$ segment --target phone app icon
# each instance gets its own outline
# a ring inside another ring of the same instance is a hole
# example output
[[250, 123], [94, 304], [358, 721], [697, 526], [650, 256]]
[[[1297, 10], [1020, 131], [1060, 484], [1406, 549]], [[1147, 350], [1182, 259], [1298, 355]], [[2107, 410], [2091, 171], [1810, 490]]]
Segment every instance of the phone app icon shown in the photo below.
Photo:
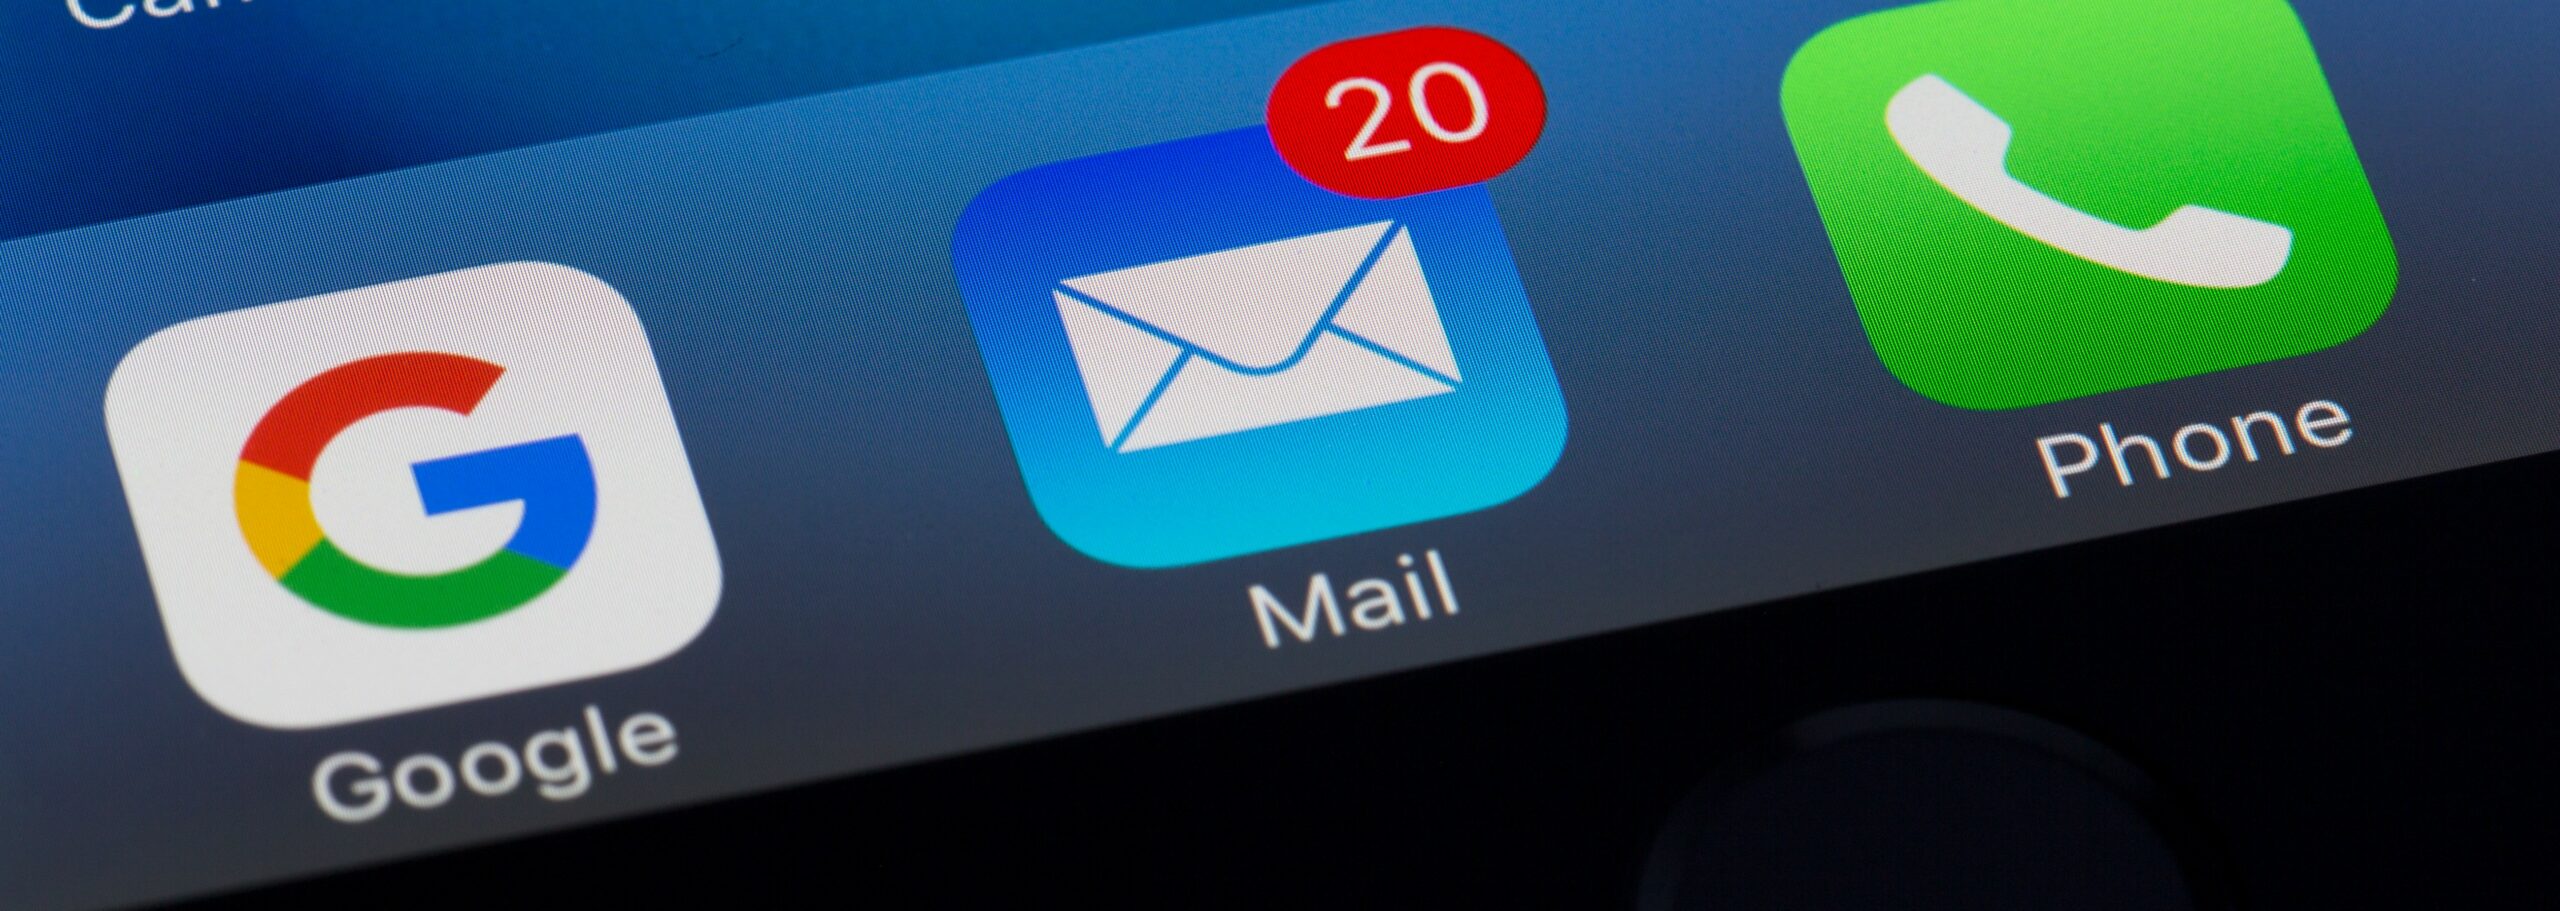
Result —
[[1306, 182], [1284, 164], [1261, 126], [1047, 165], [1009, 176], [984, 190], [960, 218], [953, 262], [1020, 469], [1039, 515], [1068, 544], [1103, 561], [1141, 568], [1189, 564], [1454, 515], [1495, 505], [1536, 486], [1560, 456], [1566, 431], [1562, 398], [1490, 199], [1481, 184], [1385, 201], [1343, 197]]
[[644, 331], [626, 300], [602, 280], [563, 265], [509, 262], [207, 316], [161, 330], [126, 355], [110, 381], [105, 407], [108, 429], [171, 648], [188, 683], [215, 708], [254, 725], [297, 729], [344, 723], [632, 669], [681, 650], [710, 620], [722, 575], [707, 519]]
[[1910, 388], [1942, 403], [1979, 410], [2027, 407], [2307, 354], [2345, 342], [2379, 319], [2397, 286], [2397, 261], [2383, 217], [2304, 27], [2284, 0], [1942, 0], [1847, 20], [1819, 34], [1795, 54], [1782, 85], [1784, 116], [1859, 315], [1879, 359]]

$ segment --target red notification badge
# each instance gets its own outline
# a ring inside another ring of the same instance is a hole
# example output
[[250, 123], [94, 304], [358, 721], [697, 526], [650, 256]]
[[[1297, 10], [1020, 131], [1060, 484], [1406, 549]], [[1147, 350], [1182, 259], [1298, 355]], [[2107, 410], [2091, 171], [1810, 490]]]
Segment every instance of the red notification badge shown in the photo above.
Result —
[[1422, 27], [1338, 42], [1315, 50], [1292, 65], [1275, 84], [1266, 106], [1267, 126], [1279, 154], [1302, 177], [1333, 192], [1361, 198], [1387, 199], [1484, 182], [1510, 169], [1527, 155], [1543, 132], [1547, 102], [1539, 80], [1526, 61], [1508, 47], [1484, 35], [1449, 27]]

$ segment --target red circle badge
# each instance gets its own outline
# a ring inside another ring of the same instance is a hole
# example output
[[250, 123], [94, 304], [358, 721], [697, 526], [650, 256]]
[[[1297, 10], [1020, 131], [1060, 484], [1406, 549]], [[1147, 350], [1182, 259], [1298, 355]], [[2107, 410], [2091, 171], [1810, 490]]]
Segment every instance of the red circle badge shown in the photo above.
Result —
[[1266, 119], [1275, 146], [1286, 163], [1310, 182], [1344, 195], [1376, 199], [1399, 197], [1488, 181], [1521, 161], [1540, 138], [1547, 114], [1543, 87], [1526, 61], [1508, 47], [1484, 35], [1449, 27], [1422, 27], [1338, 42], [1310, 52], [1281, 75], [1267, 102]]

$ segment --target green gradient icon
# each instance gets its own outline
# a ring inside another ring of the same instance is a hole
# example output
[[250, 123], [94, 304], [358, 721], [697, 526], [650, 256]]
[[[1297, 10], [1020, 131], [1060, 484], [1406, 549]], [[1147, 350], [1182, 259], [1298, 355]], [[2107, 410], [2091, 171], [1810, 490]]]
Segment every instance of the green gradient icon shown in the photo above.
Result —
[[2387, 229], [2305, 29], [2284, 0], [1943, 0], [1847, 20], [1815, 36], [1791, 60], [1781, 94], [1790, 132], [1866, 333], [1887, 368], [1915, 391], [1946, 404], [1979, 410], [2026, 407], [2316, 352], [2353, 338], [2382, 315], [2397, 284], [2397, 263]]

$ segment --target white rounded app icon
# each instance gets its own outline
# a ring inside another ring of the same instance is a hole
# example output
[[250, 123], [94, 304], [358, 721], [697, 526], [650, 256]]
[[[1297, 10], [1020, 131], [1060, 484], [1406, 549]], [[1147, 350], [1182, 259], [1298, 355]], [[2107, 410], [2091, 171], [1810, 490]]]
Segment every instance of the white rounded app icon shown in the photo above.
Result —
[[722, 589], [718, 553], [645, 332], [627, 301], [599, 278], [558, 264], [506, 262], [202, 317], [159, 331], [128, 353], [110, 380], [105, 406], [109, 435], [171, 648], [187, 682], [214, 707], [245, 722], [281, 729], [345, 723], [628, 670], [680, 651], [710, 621]]

